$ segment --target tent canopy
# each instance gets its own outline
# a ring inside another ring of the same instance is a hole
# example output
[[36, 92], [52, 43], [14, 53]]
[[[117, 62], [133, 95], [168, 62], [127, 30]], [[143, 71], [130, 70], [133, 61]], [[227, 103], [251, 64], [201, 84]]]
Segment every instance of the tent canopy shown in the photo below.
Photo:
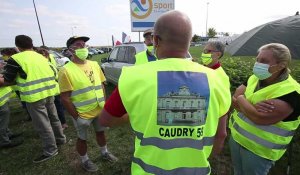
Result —
[[226, 49], [226, 51], [235, 56], [257, 56], [257, 50], [263, 45], [271, 43], [280, 43], [286, 45], [290, 50], [293, 59], [300, 59], [300, 15], [295, 15], [267, 23], [259, 26], [241, 35], [230, 44]]

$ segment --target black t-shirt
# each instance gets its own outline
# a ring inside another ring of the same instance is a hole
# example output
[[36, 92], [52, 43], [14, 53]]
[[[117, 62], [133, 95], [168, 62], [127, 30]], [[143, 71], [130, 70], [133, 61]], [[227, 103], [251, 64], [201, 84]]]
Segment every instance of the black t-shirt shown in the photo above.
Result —
[[283, 120], [284, 121], [292, 121], [297, 120], [297, 119], [300, 114], [300, 94], [295, 91], [294, 92], [287, 94], [283, 96], [276, 98], [281, 100], [284, 101], [290, 105], [294, 110], [288, 117]]
[[[300, 94], [298, 92], [294, 91], [290, 93], [277, 98], [275, 99], [279, 99], [286, 102], [287, 103], [293, 108], [293, 112], [286, 118], [283, 120], [284, 122], [297, 120], [297, 119], [300, 115]], [[243, 83], [243, 85], [247, 86], [247, 81]]]
[[22, 68], [14, 59], [10, 58], [11, 59], [8, 59], [7, 63], [4, 68], [4, 72], [3, 76], [5, 81], [8, 82], [14, 82], [18, 74], [19, 74], [21, 78], [26, 79], [27, 77], [27, 75]]

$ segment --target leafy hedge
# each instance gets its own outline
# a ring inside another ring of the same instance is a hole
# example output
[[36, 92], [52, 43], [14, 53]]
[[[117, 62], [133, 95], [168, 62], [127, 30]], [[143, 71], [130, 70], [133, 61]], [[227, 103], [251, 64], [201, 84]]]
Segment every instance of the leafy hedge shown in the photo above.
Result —
[[[231, 56], [227, 53], [225, 53], [221, 60], [220, 59], [223, 68], [229, 77], [230, 78], [231, 86], [231, 90], [233, 91], [240, 85], [247, 81], [247, 80], [252, 74], [252, 70], [255, 60], [255, 56]], [[292, 60], [290, 67], [291, 71], [291, 75], [300, 83], [300, 60]], [[200, 57], [203, 49], [203, 47], [191, 47], [190, 50], [192, 57], [200, 63], [201, 63]]]

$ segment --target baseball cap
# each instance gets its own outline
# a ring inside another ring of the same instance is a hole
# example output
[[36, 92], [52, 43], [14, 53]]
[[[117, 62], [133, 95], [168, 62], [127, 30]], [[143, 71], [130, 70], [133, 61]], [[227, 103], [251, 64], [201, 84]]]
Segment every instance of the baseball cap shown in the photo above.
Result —
[[77, 40], [84, 40], [82, 41], [86, 42], [91, 38], [84, 36], [72, 36], [74, 37], [70, 37], [67, 41], [67, 42], [66, 44], [68, 49], [70, 46], [71, 45]]
[[144, 37], [148, 34], [152, 34], [153, 33], [153, 29], [148, 29], [144, 31], [143, 36]]

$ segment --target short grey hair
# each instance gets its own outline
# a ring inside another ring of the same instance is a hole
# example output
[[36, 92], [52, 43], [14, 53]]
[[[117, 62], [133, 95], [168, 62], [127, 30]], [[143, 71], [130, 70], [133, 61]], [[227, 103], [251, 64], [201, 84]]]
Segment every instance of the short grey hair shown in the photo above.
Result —
[[218, 41], [210, 41], [206, 44], [209, 45], [215, 48], [215, 50], [221, 52], [221, 55], [219, 59], [222, 58], [223, 54], [224, 56], [225, 46], [222, 42]]
[[258, 52], [261, 52], [263, 50], [271, 50], [273, 54], [273, 57], [276, 59], [277, 63], [281, 63], [285, 65], [286, 66], [285, 70], [287, 70], [284, 72], [290, 73], [289, 66], [291, 62], [291, 55], [289, 50], [288, 47], [282, 44], [278, 43], [271, 43], [261, 46], [258, 50]]

